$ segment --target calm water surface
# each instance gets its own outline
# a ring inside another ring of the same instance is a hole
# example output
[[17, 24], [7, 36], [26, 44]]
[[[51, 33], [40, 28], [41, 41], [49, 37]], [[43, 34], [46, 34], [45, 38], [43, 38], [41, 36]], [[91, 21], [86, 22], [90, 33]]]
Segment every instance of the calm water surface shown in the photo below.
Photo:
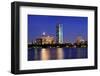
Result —
[[28, 51], [28, 61], [37, 60], [50, 60], [63, 59], [73, 59], [86, 58], [88, 57], [88, 53], [87, 48], [29, 48]]

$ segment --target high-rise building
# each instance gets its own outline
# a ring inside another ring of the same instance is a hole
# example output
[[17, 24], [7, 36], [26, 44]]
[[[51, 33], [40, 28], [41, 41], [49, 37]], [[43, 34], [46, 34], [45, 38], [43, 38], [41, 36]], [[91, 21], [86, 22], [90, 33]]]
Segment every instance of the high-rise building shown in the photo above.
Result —
[[58, 24], [56, 27], [56, 42], [62, 44], [63, 42], [63, 25], [62, 24]]

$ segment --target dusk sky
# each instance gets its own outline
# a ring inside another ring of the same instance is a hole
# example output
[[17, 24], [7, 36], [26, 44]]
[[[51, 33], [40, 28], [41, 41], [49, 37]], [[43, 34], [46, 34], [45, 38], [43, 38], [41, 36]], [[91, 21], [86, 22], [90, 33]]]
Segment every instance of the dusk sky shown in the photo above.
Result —
[[49, 16], [45, 15], [46, 16], [42, 15], [28, 15], [28, 42], [32, 42], [32, 40], [34, 40], [39, 37], [40, 37], [43, 32], [46, 32], [46, 34], [52, 36], [56, 37], [56, 25], [59, 24], [63, 24], [63, 31], [64, 41], [72, 42], [76, 42], [75, 41], [78, 36], [82, 36], [83, 39], [87, 40], [88, 28], [88, 17], [84, 17], [70, 16], [51, 16], [47, 15]]

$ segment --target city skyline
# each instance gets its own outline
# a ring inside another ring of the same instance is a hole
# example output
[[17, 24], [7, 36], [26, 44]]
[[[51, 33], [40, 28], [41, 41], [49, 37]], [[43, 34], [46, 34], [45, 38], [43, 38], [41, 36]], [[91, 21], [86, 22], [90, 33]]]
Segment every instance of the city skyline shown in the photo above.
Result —
[[86, 17], [76, 17], [72, 16], [74, 17], [70, 16], [51, 16], [37, 15], [28, 15], [28, 42], [31, 42], [41, 35], [43, 32], [46, 32], [48, 35], [56, 37], [56, 32], [55, 28], [56, 30], [56, 25], [60, 23], [61, 24], [63, 24], [63, 38], [64, 42], [66, 41], [71, 42], [75, 42], [76, 38], [76, 37], [81, 36], [83, 36], [81, 37], [85, 40], [87, 40], [87, 26], [88, 18]]

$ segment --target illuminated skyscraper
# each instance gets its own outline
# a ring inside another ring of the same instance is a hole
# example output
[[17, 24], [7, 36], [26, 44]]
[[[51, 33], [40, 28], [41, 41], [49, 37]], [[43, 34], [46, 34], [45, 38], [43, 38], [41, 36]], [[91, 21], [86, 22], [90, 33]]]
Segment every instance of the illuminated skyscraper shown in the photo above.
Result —
[[56, 42], [59, 43], [63, 43], [63, 25], [62, 24], [58, 24], [56, 27]]

